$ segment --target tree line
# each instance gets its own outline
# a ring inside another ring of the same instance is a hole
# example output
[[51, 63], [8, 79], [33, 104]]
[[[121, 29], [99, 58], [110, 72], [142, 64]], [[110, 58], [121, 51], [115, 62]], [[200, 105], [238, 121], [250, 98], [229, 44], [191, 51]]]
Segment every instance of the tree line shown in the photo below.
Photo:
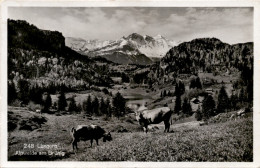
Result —
[[[227, 93], [224, 85], [222, 85], [217, 96], [216, 100], [214, 100], [213, 96], [210, 94], [203, 91], [199, 94], [204, 97], [203, 101], [199, 103], [199, 107], [196, 112], [195, 116], [197, 120], [206, 120], [213, 116], [223, 113], [235, 110], [237, 110], [244, 107], [248, 107], [252, 106], [252, 94], [246, 91], [250, 90], [250, 85], [245, 86], [241, 86], [240, 89], [237, 89], [238, 93], [234, 93], [229, 97]], [[190, 102], [192, 97], [187, 96], [187, 95], [188, 94], [184, 95], [185, 91], [184, 83], [180, 80], [176, 83], [175, 87], [175, 91], [173, 95], [174, 97], [175, 95], [175, 100], [174, 113], [178, 115], [186, 116], [187, 117], [193, 115], [194, 111], [193, 113]], [[191, 89], [200, 90], [203, 88], [199, 77], [196, 77], [191, 79], [189, 87]], [[165, 90], [161, 92], [161, 97], [169, 96]]]

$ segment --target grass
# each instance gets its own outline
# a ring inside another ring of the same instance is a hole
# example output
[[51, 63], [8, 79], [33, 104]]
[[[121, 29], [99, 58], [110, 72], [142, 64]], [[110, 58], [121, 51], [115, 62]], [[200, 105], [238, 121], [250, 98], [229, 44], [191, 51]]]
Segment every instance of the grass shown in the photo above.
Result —
[[253, 140], [252, 133], [252, 121], [245, 119], [233, 122], [227, 122], [223, 124], [218, 124], [194, 128], [192, 129], [182, 129], [180, 128], [172, 133], [165, 134], [160, 132], [144, 134], [145, 133], [135, 133], [115, 134], [114, 141], [106, 145], [96, 148], [90, 149], [81, 155], [74, 158], [71, 160], [86, 161], [195, 161], [193, 162], [202, 161], [210, 161], [214, 162], [223, 161], [233, 162], [248, 161], [252, 161], [253, 156], [252, 149]]
[[[48, 160], [87, 161], [176, 161], [180, 162], [185, 161], [208, 161], [233, 162], [252, 161], [253, 157], [253, 125], [252, 116], [230, 121], [225, 121], [218, 123], [213, 123], [204, 126], [200, 126], [195, 122], [175, 124], [171, 126], [172, 133], [163, 133], [163, 126], [159, 126], [159, 130], [145, 134], [135, 120], [134, 116], [130, 115], [119, 120], [113, 119], [107, 121], [100, 117], [89, 120], [79, 115], [66, 115], [58, 116], [47, 114], [43, 114], [47, 121], [39, 128], [31, 131], [23, 130], [19, 130], [18, 127], [8, 133], [8, 156], [9, 160]], [[100, 146], [96, 146], [95, 141], [90, 149], [90, 142], [79, 142], [78, 146], [80, 150], [76, 153], [72, 152], [71, 143], [70, 128], [79, 124], [98, 124], [106, 130], [111, 132], [114, 141], [104, 143], [100, 139]], [[28, 155], [18, 156], [14, 155], [16, 151], [20, 150], [27, 151], [45, 152], [49, 150], [36, 148], [37, 144], [50, 145], [57, 145], [58, 149], [52, 149], [53, 152], [64, 152], [64, 156], [56, 155], [50, 155], [37, 156]], [[11, 116], [25, 116], [31, 117], [31, 113], [25, 109], [21, 110], [9, 108]], [[24, 143], [29, 144], [34, 144], [35, 149], [24, 149]], [[124, 128], [132, 132], [122, 133], [118, 133], [118, 130]]]

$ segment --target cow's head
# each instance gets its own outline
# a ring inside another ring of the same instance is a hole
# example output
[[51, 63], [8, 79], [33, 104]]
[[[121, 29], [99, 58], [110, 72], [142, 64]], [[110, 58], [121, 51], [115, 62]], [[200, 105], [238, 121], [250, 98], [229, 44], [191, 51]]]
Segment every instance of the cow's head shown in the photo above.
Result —
[[143, 112], [147, 110], [147, 107], [143, 106], [145, 105], [141, 106], [139, 105], [141, 104], [136, 104], [136, 108], [134, 110], [136, 116], [136, 120], [139, 121], [140, 124], [140, 122], [143, 118]]
[[103, 142], [110, 141], [112, 140], [112, 137], [109, 131], [107, 134], [106, 132], [103, 136]]

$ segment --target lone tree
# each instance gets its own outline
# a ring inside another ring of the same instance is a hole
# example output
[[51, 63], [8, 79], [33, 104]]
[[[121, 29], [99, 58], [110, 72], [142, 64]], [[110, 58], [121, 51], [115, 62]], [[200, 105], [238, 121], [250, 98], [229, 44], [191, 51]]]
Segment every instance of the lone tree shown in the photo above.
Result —
[[67, 106], [66, 98], [64, 92], [62, 91], [61, 90], [60, 95], [58, 99], [58, 103], [57, 104], [59, 112], [60, 111], [64, 111]]
[[185, 97], [183, 103], [182, 107], [182, 111], [184, 115], [188, 116], [192, 115], [192, 111], [191, 106], [189, 102], [187, 97]]
[[229, 99], [226, 91], [224, 86], [222, 86], [219, 92], [218, 98], [217, 113], [222, 113], [228, 111], [226, 110], [230, 108], [229, 105]]
[[215, 102], [212, 96], [210, 95], [209, 94], [203, 102], [202, 107], [202, 109], [203, 119], [206, 120], [213, 116], [214, 116], [215, 112], [214, 113], [215, 109]]
[[125, 114], [125, 109], [126, 101], [123, 97], [118, 91], [117, 93], [113, 99], [113, 103], [112, 101], [115, 110], [114, 112], [116, 117], [118, 117], [118, 118], [124, 114]]

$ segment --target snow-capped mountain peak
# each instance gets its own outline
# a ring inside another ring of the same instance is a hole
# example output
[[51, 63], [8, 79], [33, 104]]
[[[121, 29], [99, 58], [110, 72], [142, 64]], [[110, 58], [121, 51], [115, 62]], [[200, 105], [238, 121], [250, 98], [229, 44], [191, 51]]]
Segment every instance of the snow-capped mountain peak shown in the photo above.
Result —
[[86, 54], [95, 55], [100, 55], [98, 56], [106, 55], [109, 53], [117, 52], [134, 55], [143, 54], [148, 57], [158, 57], [160, 58], [165, 56], [165, 55], [170, 49], [178, 44], [177, 42], [173, 41], [167, 39], [161, 35], [160, 34], [154, 37], [147, 35], [141, 35], [137, 33], [132, 33], [126, 37], [124, 36], [121, 38], [117, 40], [102, 41], [98, 40], [86, 40], [71, 38], [66, 38], [66, 45], [77, 51], [85, 51]]

